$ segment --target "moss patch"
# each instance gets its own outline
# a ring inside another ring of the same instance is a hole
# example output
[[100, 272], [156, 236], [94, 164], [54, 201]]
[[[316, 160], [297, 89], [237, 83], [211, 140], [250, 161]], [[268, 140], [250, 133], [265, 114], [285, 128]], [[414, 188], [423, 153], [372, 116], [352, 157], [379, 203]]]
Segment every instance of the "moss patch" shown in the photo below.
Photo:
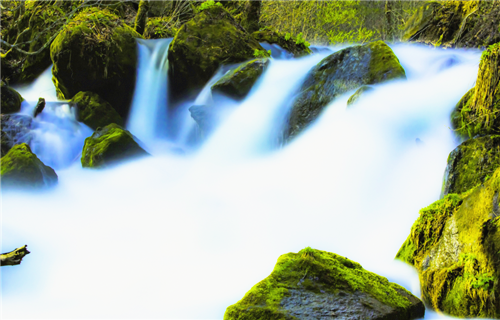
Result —
[[[399, 319], [407, 319], [423, 316], [424, 309], [421, 302], [397, 284], [391, 283], [385, 278], [365, 270], [358, 263], [335, 254], [310, 248], [306, 248], [297, 253], [288, 253], [280, 257], [271, 275], [257, 284], [237, 303], [227, 308], [224, 320], [237, 319], [315, 319], [316, 313], [327, 312], [331, 309], [337, 309], [344, 301], [343, 297], [351, 296], [347, 306], [342, 305], [342, 311], [337, 311], [337, 316], [356, 316], [355, 309], [359, 312], [357, 316], [365, 315], [371, 312], [372, 318], [383, 319], [390, 319], [389, 315]], [[298, 295], [308, 295], [306, 300], [295, 301]], [[357, 309], [358, 303], [365, 304], [365, 310]], [[323, 306], [316, 303], [323, 298]], [[303, 318], [301, 311], [307, 311]], [[385, 306], [384, 312], [381, 305]]]
[[257, 41], [262, 42], [266, 42], [270, 44], [277, 44], [282, 48], [293, 54], [294, 57], [301, 57], [313, 53], [305, 43], [299, 43], [295, 37], [281, 33], [277, 31], [266, 28], [263, 29], [252, 33], [252, 37], [254, 37]]
[[110, 124], [103, 128], [98, 128], [91, 137], [86, 138], [82, 153], [81, 164], [82, 162], [82, 167], [95, 168], [100, 168], [115, 164], [120, 161], [132, 158], [149, 155], [139, 146], [130, 133], [118, 125], [116, 124]]
[[177, 31], [175, 27], [171, 25], [172, 21], [171, 17], [154, 17], [148, 19], [146, 25], [143, 35], [145, 39], [151, 39], [170, 38], [174, 37]]
[[3, 84], [2, 81], [1, 88], [1, 114], [15, 113], [20, 111], [22, 101], [24, 100], [18, 92], [12, 88]]
[[103, 127], [112, 123], [123, 125], [123, 120], [108, 102], [103, 99], [97, 94], [90, 92], [80, 92], [74, 96], [70, 102], [70, 106], [77, 108], [78, 121], [82, 122], [94, 130], [99, 127]]
[[177, 33], [169, 48], [168, 58], [170, 63], [169, 74], [174, 81], [170, 82], [174, 99], [196, 95], [202, 87], [213, 75], [220, 65], [237, 63], [252, 59], [254, 50], [263, 50], [259, 43], [249, 35], [222, 6], [212, 6], [197, 14], [194, 18], [183, 25]]
[[58, 178], [55, 172], [52, 168], [45, 166], [31, 150], [27, 144], [23, 143], [12, 147], [7, 154], [0, 159], [1, 181], [2, 187], [10, 187], [37, 188], [51, 186], [57, 183]]

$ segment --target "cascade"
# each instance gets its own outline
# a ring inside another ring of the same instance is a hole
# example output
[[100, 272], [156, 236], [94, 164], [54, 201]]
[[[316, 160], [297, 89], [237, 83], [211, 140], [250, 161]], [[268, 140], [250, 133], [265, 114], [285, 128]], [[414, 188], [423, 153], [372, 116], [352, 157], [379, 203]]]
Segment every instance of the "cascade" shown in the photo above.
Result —
[[[473, 51], [432, 49], [413, 45], [394, 45], [393, 49], [406, 71], [408, 79], [378, 85], [351, 107], [345, 108], [351, 91], [330, 104], [318, 120], [287, 146], [277, 147], [276, 138], [303, 78], [313, 66], [330, 52], [322, 49], [310, 57], [287, 60], [273, 60], [246, 99], [237, 104], [215, 131], [198, 149], [186, 155], [164, 152], [105, 170], [84, 170], [78, 162], [59, 172], [59, 185], [40, 194], [3, 190], [2, 251], [27, 242], [32, 253], [19, 268], [2, 268], [2, 312], [4, 317], [69, 318], [78, 310], [80, 318], [110, 317], [222, 319], [226, 307], [238, 301], [255, 284], [269, 275], [279, 255], [309, 246], [348, 257], [368, 269], [404, 286], [415, 294], [419, 294], [418, 277], [414, 269], [393, 259], [421, 209], [438, 199], [448, 153], [458, 145], [450, 129], [449, 116], [455, 104], [474, 84], [481, 52]], [[168, 124], [176, 121], [166, 115], [166, 53], [170, 39], [154, 42], [144, 41], [139, 44], [138, 82], [127, 128], [148, 147], [168, 139]], [[71, 110], [60, 103], [42, 119], [58, 128], [62, 125], [48, 116], [53, 114], [72, 129], [61, 135], [91, 134], [71, 116]], [[185, 113], [175, 141], [189, 130], [189, 113]], [[46, 134], [38, 137], [46, 145], [35, 151], [39, 156], [55, 142]], [[427, 311], [426, 319], [436, 319], [438, 315]], [[75, 149], [83, 140], [69, 142]], [[208, 100], [206, 89], [198, 98]], [[44, 162], [57, 161], [46, 154]]]

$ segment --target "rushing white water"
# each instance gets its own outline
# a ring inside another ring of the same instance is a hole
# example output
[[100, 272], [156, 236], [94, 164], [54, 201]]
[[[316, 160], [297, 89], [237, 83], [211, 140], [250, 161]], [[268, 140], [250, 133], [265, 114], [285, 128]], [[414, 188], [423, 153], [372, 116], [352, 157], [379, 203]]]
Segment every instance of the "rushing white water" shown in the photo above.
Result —
[[[238, 301], [255, 284], [271, 272], [280, 254], [298, 251], [306, 246], [337, 253], [359, 262], [366, 268], [419, 293], [418, 277], [412, 268], [393, 259], [421, 209], [438, 199], [448, 154], [457, 144], [449, 127], [449, 114], [462, 95], [475, 84], [480, 53], [473, 51], [443, 50], [400, 45], [393, 48], [408, 74], [408, 80], [381, 85], [361, 98], [357, 104], [346, 110], [347, 94], [330, 105], [316, 123], [285, 148], [275, 150], [269, 138], [279, 126], [291, 96], [305, 73], [322, 57], [316, 56], [292, 61], [274, 61], [245, 101], [233, 111], [197, 153], [184, 157], [168, 154], [130, 162], [108, 170], [82, 170], [77, 162], [72, 167], [57, 171], [60, 183], [54, 189], [39, 193], [2, 192], [2, 250], [7, 251], [26, 243], [32, 253], [18, 267], [2, 268], [2, 317], [7, 318], [126, 318], [222, 319], [226, 307]], [[427, 320], [441, 317], [427, 311]]]

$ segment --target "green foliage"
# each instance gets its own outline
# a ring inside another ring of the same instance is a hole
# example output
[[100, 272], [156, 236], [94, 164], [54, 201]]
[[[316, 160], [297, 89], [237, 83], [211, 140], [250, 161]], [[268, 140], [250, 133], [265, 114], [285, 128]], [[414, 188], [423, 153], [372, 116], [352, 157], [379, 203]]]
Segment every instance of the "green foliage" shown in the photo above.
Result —
[[306, 39], [303, 38], [303, 34], [302, 32], [297, 35], [296, 44], [298, 45], [303, 44], [307, 47], [309, 47], [310, 43], [304, 40]]
[[216, 2], [213, 0], [208, 0], [204, 2], [199, 6], [198, 11], [200, 12], [204, 10], [208, 9], [215, 6], [219, 6], [222, 7], [222, 4], [220, 2]]
[[266, 58], [271, 56], [271, 50], [266, 50], [268, 51], [255, 49], [254, 50], [253, 56], [257, 58]]

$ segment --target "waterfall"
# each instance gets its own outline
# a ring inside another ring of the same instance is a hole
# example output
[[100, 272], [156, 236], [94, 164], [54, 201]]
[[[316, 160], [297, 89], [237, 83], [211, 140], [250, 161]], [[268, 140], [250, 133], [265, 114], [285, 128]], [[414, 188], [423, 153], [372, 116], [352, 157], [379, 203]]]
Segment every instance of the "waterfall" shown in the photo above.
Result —
[[[279, 255], [309, 247], [336, 253], [358, 262], [365, 268], [398, 283], [419, 296], [418, 274], [410, 267], [393, 259], [422, 209], [438, 199], [448, 154], [459, 144], [450, 129], [450, 114], [456, 103], [474, 84], [481, 52], [470, 50], [426, 48], [415, 45], [395, 45], [393, 49], [406, 71], [408, 80], [377, 85], [354, 105], [346, 108], [349, 92], [332, 102], [317, 120], [288, 145], [277, 149], [275, 137], [308, 70], [330, 52], [321, 49], [313, 56], [288, 60], [273, 60], [245, 100], [231, 106], [231, 112], [199, 149], [183, 156], [167, 152], [121, 165], [108, 170], [84, 170], [77, 164], [59, 172], [59, 185], [41, 194], [2, 190], [2, 252], [27, 243], [32, 253], [16, 268], [2, 268], [2, 315], [6, 317], [47, 318], [94, 317], [222, 319], [226, 307], [240, 300], [251, 287], [270, 274]], [[151, 92], [166, 92], [154, 79], [166, 81], [166, 51], [169, 39], [156, 42], [141, 41], [138, 80], [132, 113], [127, 127], [147, 145], [164, 141], [163, 133], [168, 130], [157, 123], [165, 120], [165, 95], [157, 96]], [[426, 319], [441, 317], [427, 310]], [[187, 112], [182, 121], [193, 123]]]

